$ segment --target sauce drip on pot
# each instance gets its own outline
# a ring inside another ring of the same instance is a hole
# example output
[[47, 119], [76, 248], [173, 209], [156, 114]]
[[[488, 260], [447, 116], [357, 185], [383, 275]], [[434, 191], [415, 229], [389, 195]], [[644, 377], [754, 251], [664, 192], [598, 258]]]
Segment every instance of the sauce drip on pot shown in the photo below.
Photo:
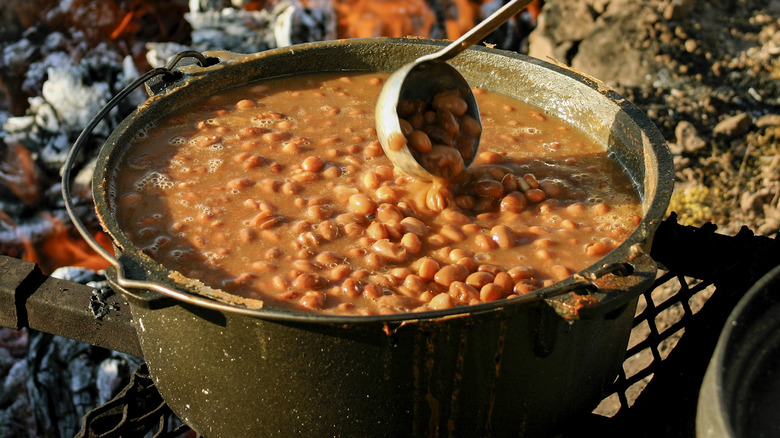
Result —
[[125, 154], [114, 180], [116, 212], [121, 228], [145, 253], [170, 269], [236, 296], [264, 301], [265, 305], [338, 314], [368, 315], [440, 309], [515, 297], [554, 283], [596, 262], [622, 242], [641, 219], [641, 206], [631, 183], [620, 167], [606, 156], [605, 149], [564, 123], [515, 99], [475, 89], [483, 119], [482, 150], [462, 177], [450, 184], [421, 182], [395, 171], [375, 136], [373, 108], [386, 74], [367, 74], [322, 74], [269, 80], [226, 91], [162, 119], [141, 133]]

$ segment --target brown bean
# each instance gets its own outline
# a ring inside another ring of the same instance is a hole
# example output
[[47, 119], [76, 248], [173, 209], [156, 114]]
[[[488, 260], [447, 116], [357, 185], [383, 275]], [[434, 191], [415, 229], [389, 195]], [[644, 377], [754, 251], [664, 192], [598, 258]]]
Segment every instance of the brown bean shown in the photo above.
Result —
[[506, 295], [502, 287], [493, 283], [489, 283], [480, 288], [480, 300], [484, 302], [489, 302], [497, 300], [502, 298]]
[[511, 276], [513, 281], [516, 282], [529, 279], [533, 277], [534, 273], [533, 268], [527, 267], [515, 267], [508, 270], [507, 273]]
[[434, 276], [434, 281], [443, 286], [449, 286], [454, 281], [464, 281], [469, 274], [468, 268], [462, 265], [454, 264], [443, 266]]
[[304, 307], [311, 309], [320, 309], [325, 301], [325, 296], [323, 292], [319, 291], [307, 291], [300, 299], [300, 304]]
[[376, 210], [377, 204], [372, 199], [367, 196], [363, 194], [355, 194], [350, 197], [348, 202], [350, 211], [359, 214], [368, 216], [374, 214]]
[[588, 256], [595, 257], [602, 257], [611, 251], [611, 247], [602, 241], [599, 241], [592, 244], [586, 246], [585, 251]]
[[472, 137], [478, 137], [482, 132], [482, 128], [479, 122], [474, 118], [468, 115], [464, 115], [460, 120], [460, 124], [463, 132], [467, 134]]
[[497, 225], [492, 228], [490, 232], [493, 240], [500, 248], [504, 249], [511, 248], [515, 246], [515, 237], [513, 231], [508, 227], [504, 225]]
[[370, 299], [375, 299], [380, 297], [383, 295], [381, 287], [378, 286], [372, 283], [366, 283], [363, 288], [363, 296]]
[[417, 265], [418, 275], [425, 280], [433, 280], [436, 273], [440, 270], [440, 266], [438, 262], [431, 258], [427, 257], [423, 257], [418, 260]]
[[525, 195], [521, 192], [517, 191], [513, 191], [502, 198], [499, 205], [499, 209], [503, 212], [518, 213], [522, 212], [527, 206], [527, 199]]
[[366, 232], [369, 237], [374, 240], [380, 240], [388, 238], [388, 233], [386, 228], [383, 224], [379, 222], [374, 221], [366, 228]]
[[388, 221], [392, 220], [400, 222], [404, 219], [404, 215], [400, 211], [394, 204], [386, 203], [381, 203], [377, 208], [376, 215], [378, 220], [383, 221]]
[[418, 219], [414, 217], [406, 217], [400, 221], [403, 230], [408, 233], [413, 233], [420, 237], [426, 236], [429, 232], [428, 226], [424, 223]]
[[429, 307], [434, 310], [442, 310], [450, 308], [454, 305], [453, 301], [451, 297], [448, 293], [440, 293], [431, 298], [429, 303]]
[[525, 190], [525, 194], [528, 200], [532, 202], [537, 203], [544, 201], [546, 198], [546, 194], [542, 190], [533, 188], [526, 191]]
[[334, 221], [330, 220], [324, 220], [317, 225], [317, 230], [319, 235], [324, 239], [328, 241], [332, 241], [338, 237], [340, 231], [338, 225]]
[[453, 113], [445, 109], [439, 109], [436, 113], [436, 120], [438, 124], [446, 133], [451, 139], [456, 139], [460, 132], [460, 126], [458, 122]]
[[492, 283], [495, 277], [493, 274], [486, 272], [479, 271], [471, 274], [466, 278], [465, 282], [470, 285], [480, 290], [485, 284]]
[[401, 239], [401, 245], [406, 249], [408, 253], [416, 255], [420, 252], [422, 247], [422, 243], [420, 239], [416, 234], [412, 233], [405, 233]]
[[408, 137], [409, 146], [415, 150], [421, 153], [426, 153], [430, 151], [432, 147], [432, 142], [428, 135], [424, 132], [420, 130], [414, 130]]
[[508, 294], [508, 293], [512, 292], [514, 285], [514, 281], [511, 276], [511, 275], [506, 272], [498, 272], [495, 276], [493, 283], [501, 287], [504, 294]]
[[372, 247], [376, 254], [389, 261], [395, 263], [401, 263], [405, 261], [407, 256], [407, 253], [405, 248], [386, 239], [382, 239], [374, 243]]
[[486, 164], [498, 164], [504, 162], [504, 158], [499, 154], [495, 152], [491, 151], [483, 151], [478, 154], [477, 159], [480, 162]]
[[605, 215], [611, 211], [611, 207], [608, 204], [604, 203], [599, 203], [594, 206], [594, 213], [599, 216], [601, 216]]
[[468, 108], [468, 103], [459, 95], [452, 92], [445, 92], [435, 95], [431, 105], [437, 110], [445, 110], [450, 112], [456, 116], [461, 116], [465, 114]]
[[516, 283], [513, 290], [516, 294], [520, 295], [524, 295], [529, 293], [532, 292], [538, 288], [534, 286], [526, 283]]
[[477, 234], [473, 240], [477, 247], [485, 251], [489, 251], [496, 248], [497, 245], [492, 238], [487, 236], [483, 234]]
[[473, 302], [477, 302], [479, 299], [479, 290], [464, 282], [456, 281], [450, 284], [448, 293], [454, 301], [463, 304], [469, 304]]
[[565, 266], [561, 265], [554, 265], [549, 269], [552, 275], [555, 280], [560, 281], [565, 279], [572, 275], [572, 271]]
[[444, 224], [438, 233], [443, 237], [449, 242], [461, 242], [465, 240], [466, 236], [458, 229], [449, 224]]
[[362, 289], [360, 283], [356, 280], [352, 278], [346, 278], [341, 284], [341, 292], [348, 297], [353, 298], [360, 296]]

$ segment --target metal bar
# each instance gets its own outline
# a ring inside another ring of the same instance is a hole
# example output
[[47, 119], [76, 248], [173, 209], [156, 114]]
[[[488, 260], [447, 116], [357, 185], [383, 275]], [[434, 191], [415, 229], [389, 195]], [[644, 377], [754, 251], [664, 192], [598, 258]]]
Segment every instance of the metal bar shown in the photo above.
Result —
[[[24, 327], [77, 340], [101, 347], [142, 357], [139, 341], [128, 303], [116, 294], [102, 298], [100, 303], [96, 303], [97, 296], [93, 288], [85, 285], [44, 275], [35, 263], [0, 255], [0, 270], [2, 277], [0, 284], [0, 325], [17, 329]], [[94, 305], [98, 305], [105, 311], [98, 315], [93, 311]]]

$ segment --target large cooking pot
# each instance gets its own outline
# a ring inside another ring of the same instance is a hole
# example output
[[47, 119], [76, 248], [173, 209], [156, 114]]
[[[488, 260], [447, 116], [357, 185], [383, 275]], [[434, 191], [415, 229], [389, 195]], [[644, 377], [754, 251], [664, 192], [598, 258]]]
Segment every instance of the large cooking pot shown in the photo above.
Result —
[[[602, 143], [633, 180], [641, 198], [645, 217], [626, 242], [592, 266], [558, 284], [516, 299], [432, 312], [385, 316], [343, 317], [268, 308], [249, 309], [194, 281], [172, 273], [142, 253], [120, 230], [114, 216], [111, 181], [130, 142], [150, 123], [205, 96], [258, 79], [326, 71], [391, 71], [424, 54], [433, 52], [445, 44], [426, 40], [377, 38], [305, 44], [248, 55], [212, 53], [195, 65], [156, 76], [148, 87], [154, 95], [115, 130], [100, 151], [92, 186], [99, 219], [114, 241], [116, 259], [94, 242], [75, 216], [73, 221], [92, 245], [113, 263], [108, 277], [131, 304], [145, 360], [163, 398], [182, 419], [204, 436], [485, 436], [490, 435], [541, 436], [561, 431], [569, 419], [594, 409], [616, 377], [625, 352], [638, 295], [652, 284], [657, 267], [648, 255], [651, 236], [664, 215], [672, 190], [672, 163], [662, 136], [646, 116], [598, 81], [561, 67], [518, 54], [484, 48], [469, 49], [452, 62], [473, 86], [515, 96], [564, 119]], [[78, 140], [65, 168], [63, 190], [69, 209], [69, 168], [83, 138]]]

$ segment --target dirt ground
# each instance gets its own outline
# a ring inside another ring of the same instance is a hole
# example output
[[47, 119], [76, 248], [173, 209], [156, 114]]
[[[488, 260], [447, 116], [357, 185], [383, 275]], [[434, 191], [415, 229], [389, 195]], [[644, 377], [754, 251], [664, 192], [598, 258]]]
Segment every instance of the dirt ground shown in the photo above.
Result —
[[744, 224], [760, 234], [774, 235], [780, 227], [780, 35], [780, 3], [772, 0], [732, 0], [713, 2], [690, 0], [655, 0], [639, 2], [628, 0], [557, 0], [546, 2], [537, 27], [530, 37], [529, 54], [541, 58], [552, 57], [605, 82], [645, 112], [661, 130], [674, 154], [676, 190], [669, 210], [677, 211], [682, 223], [699, 226], [708, 221], [717, 224], [723, 233], [734, 233]]

